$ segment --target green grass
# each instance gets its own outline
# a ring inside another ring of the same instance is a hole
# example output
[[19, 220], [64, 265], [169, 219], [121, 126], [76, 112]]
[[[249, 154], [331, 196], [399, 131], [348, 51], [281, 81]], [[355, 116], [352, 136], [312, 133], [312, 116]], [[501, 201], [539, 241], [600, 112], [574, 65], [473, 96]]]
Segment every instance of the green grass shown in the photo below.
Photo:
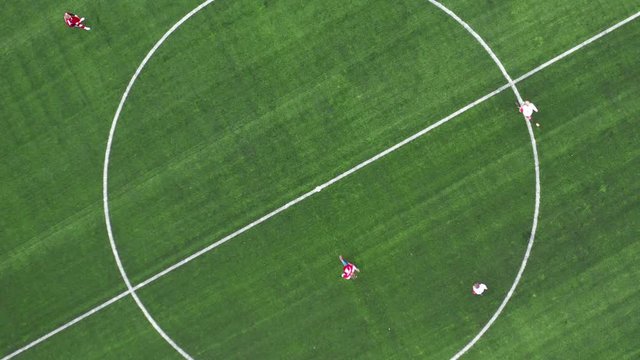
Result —
[[[129, 276], [137, 283], [396, 143], [501, 85], [505, 81], [487, 54], [464, 29], [427, 1], [329, 1], [317, 4], [292, 1], [218, 1], [190, 19], [158, 50], [136, 83], [119, 121], [111, 160], [109, 193], [116, 241]], [[507, 90], [430, 133], [247, 232], [140, 291], [141, 299], [168, 334], [196, 358], [449, 358], [477, 333], [497, 308], [512, 283], [529, 238], [533, 210], [534, 180], [530, 139]], [[123, 291], [104, 227], [101, 190], [104, 149], [111, 121], [123, 89], [144, 55], [170, 26], [199, 2], [158, 1], [123, 4], [73, 2], [68, 8], [87, 17], [92, 33], [65, 29], [57, 5], [16, 4], [2, 7], [5, 19], [27, 12], [40, 14], [23, 27], [2, 24], [0, 110], [4, 139], [0, 144], [0, 355], [7, 354]], [[636, 339], [640, 326], [631, 319], [639, 304], [637, 261], [640, 209], [638, 202], [639, 132], [635, 123], [640, 114], [638, 71], [640, 25], [634, 22], [517, 85], [523, 94], [537, 103], [542, 129], [536, 129], [541, 162], [542, 202], [539, 230], [530, 263], [514, 297], [494, 326], [468, 354], [467, 358], [634, 358], [640, 355]], [[613, 4], [603, 1], [519, 2], [445, 1], [489, 43], [514, 78], [639, 10], [640, 2], [628, 0]], [[128, 297], [24, 353], [21, 357], [67, 359], [178, 358], [177, 354], [154, 331]], [[363, 271], [357, 282], [340, 281], [339, 253], [356, 263]], [[469, 286], [479, 278], [489, 284], [489, 295], [473, 299]], [[528, 51], [523, 51], [522, 39], [530, 39]], [[134, 17], [138, 26], [124, 27]]]
[[105, 359], [129, 359], [138, 357], [144, 354], [149, 358], [154, 354], [165, 359], [181, 359], [180, 355], [176, 352], [149, 326], [144, 317], [131, 298], [125, 298], [93, 316], [88, 318], [23, 354], [18, 358], [31, 359], [49, 359], [53, 358], [68, 359], [84, 359], [88, 358]]
[[[181, 39], [199, 26], [197, 22], [188, 23], [170, 44], [158, 52], [160, 61], [169, 54], [179, 54], [160, 66], [152, 61], [127, 105], [114, 144], [112, 183], [114, 218], [128, 266], [133, 275], [148, 276], [171, 262], [236, 229], [421, 129], [500, 84], [499, 72], [465, 34], [464, 30], [451, 23], [435, 30], [427, 24], [445, 19], [441, 13], [422, 9], [413, 21], [421, 25], [406, 26], [402, 5], [360, 5], [351, 11], [358, 16], [342, 16], [340, 2], [327, 2], [306, 16], [292, 15], [308, 33], [299, 38], [282, 40], [270, 37], [261, 41], [272, 44], [273, 52], [246, 59], [232, 56], [247, 44], [240, 42], [218, 50], [210, 38], [196, 43]], [[481, 61], [459, 58], [442, 39], [463, 38]], [[275, 16], [274, 22], [284, 22], [290, 10], [268, 7], [262, 16]], [[164, 80], [167, 67], [191, 69], [177, 81]], [[205, 62], [188, 54], [194, 51], [203, 54], [203, 58], [222, 58], [225, 63]], [[225, 7], [209, 8], [202, 16], [224, 14]], [[307, 25], [323, 14], [325, 21], [314, 31]], [[264, 35], [261, 29], [245, 29], [245, 22], [240, 22], [237, 29]], [[150, 203], [159, 211], [139, 212], [140, 207]], [[310, 38], [321, 39], [315, 49], [307, 49]], [[455, 86], [469, 78], [475, 78], [465, 87]], [[434, 84], [436, 91], [425, 91], [425, 84]], [[237, 7], [247, 11], [240, 3], [233, 3], [231, 13]], [[189, 216], [182, 216], [185, 210], [179, 203], [189, 207]], [[360, 36], [343, 37], [349, 30]], [[178, 101], [172, 101], [176, 91], [182, 95]], [[389, 15], [393, 11], [401, 14], [395, 19]], [[380, 34], [368, 29], [380, 28]], [[481, 73], [483, 67], [493, 70]]]

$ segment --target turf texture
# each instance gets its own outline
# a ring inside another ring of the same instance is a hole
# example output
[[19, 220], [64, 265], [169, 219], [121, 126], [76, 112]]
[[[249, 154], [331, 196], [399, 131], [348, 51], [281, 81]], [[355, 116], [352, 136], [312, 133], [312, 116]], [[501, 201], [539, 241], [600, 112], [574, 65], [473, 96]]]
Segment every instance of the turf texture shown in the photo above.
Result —
[[[464, 29], [428, 2], [330, 1], [314, 4], [294, 1], [218, 1], [190, 19], [161, 47], [140, 76], [123, 111], [114, 141], [109, 189], [115, 237], [128, 275], [137, 283], [385, 149], [501, 85], [505, 81], [487, 54]], [[515, 110], [514, 95], [506, 91], [141, 290], [140, 297], [164, 329], [195, 358], [449, 358], [476, 334], [496, 309], [512, 283], [526, 246], [533, 214], [534, 180], [531, 148], [525, 125]], [[102, 211], [102, 165], [107, 134], [121, 93], [140, 60], [163, 33], [198, 2], [141, 1], [128, 4], [76, 1], [67, 6], [87, 18], [91, 33], [63, 27], [59, 5], [25, 4], [3, 6], [5, 19], [31, 12], [40, 14], [23, 27], [2, 25], [0, 111], [5, 138], [0, 144], [0, 239], [0, 355], [5, 355], [125, 290], [108, 245]], [[494, 326], [466, 356], [470, 358], [636, 358], [640, 353], [636, 338], [640, 325], [629, 319], [638, 306], [639, 210], [638, 91], [639, 26], [635, 21], [519, 84], [520, 91], [538, 105], [542, 128], [536, 130], [540, 156], [543, 194], [539, 229], [531, 260], [516, 294]], [[444, 1], [486, 39], [514, 78], [639, 10], [639, 1], [526, 2]], [[36, 359], [179, 358], [151, 328], [130, 298], [124, 299], [19, 356]], [[363, 273], [354, 283], [340, 280], [339, 253], [358, 264]], [[491, 287], [487, 297], [473, 298], [469, 286], [480, 278]]]

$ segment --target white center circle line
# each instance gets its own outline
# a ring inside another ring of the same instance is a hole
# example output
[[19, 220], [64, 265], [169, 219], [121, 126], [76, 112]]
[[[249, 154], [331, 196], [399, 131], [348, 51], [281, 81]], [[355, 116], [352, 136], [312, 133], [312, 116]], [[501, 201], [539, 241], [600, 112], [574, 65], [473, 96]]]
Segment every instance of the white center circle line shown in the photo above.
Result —
[[[0, 360], [9, 360], [42, 343], [89, 317], [112, 305], [121, 299], [129, 295], [129, 290], [126, 290], [77, 316], [69, 321], [57, 327], [8, 354], [3, 356]], [[639, 11], [602, 31], [558, 55], [524, 74], [513, 81], [516, 84], [532, 76], [610, 33], [635, 20], [640, 17], [640, 11]], [[507, 83], [467, 105], [434, 124], [416, 134], [417, 135], [423, 135], [428, 131], [457, 116], [509, 88], [511, 84]], [[154, 280], [160, 278], [156, 275], [135, 286], [133, 290], [137, 290], [149, 284]], [[168, 272], [162, 271], [163, 275]], [[175, 265], [170, 268], [176, 268]], [[411, 137], [413, 139], [415, 135]]]
[[[147, 320], [161, 337], [186, 359], [194, 359], [176, 343], [159, 325], [139, 298], [135, 291], [158, 278], [168, 273], [229, 240], [298, 203], [318, 192], [410, 142], [454, 117], [442, 120], [398, 144], [375, 156], [323, 184], [316, 187], [312, 190], [220, 240], [161, 272], [135, 287], [132, 286], [124, 268], [115, 241], [111, 224], [108, 200], [108, 175], [110, 154], [114, 137], [120, 114], [131, 90], [140, 73], [157, 50], [174, 31], [191, 17], [215, 0], [207, 0], [187, 14], [165, 33], [144, 58], [131, 79], [122, 97], [114, 117], [110, 131], [105, 156], [103, 179], [103, 198], [105, 219], [110, 245], [119, 271], [126, 285], [129, 292]], [[475, 338], [457, 354], [453, 357], [456, 359], [466, 352], [484, 334], [497, 318], [515, 290], [526, 265], [535, 234], [539, 204], [539, 173], [535, 140], [530, 124], [527, 122], [534, 152], [536, 168], [536, 204], [533, 229], [527, 252], [515, 282], [496, 313]], [[513, 81], [498, 58], [482, 38], [467, 24], [445, 6], [434, 0], [428, 0], [458, 22], [480, 43], [493, 59], [508, 82], [520, 103], [522, 103], [522, 99]]]
[[[167, 342], [186, 358], [192, 358], [176, 345], [156, 323], [137, 296], [136, 291], [209, 251], [292, 206], [373, 162], [409, 143], [452, 119], [510, 87], [511, 87], [519, 102], [523, 102], [515, 84], [540, 71], [588, 44], [640, 16], [640, 12], [622, 21], [513, 81], [495, 55], [482, 39], [464, 22], [447, 9], [449, 15], [453, 14], [457, 21], [465, 25], [468, 31], [482, 44], [500, 68], [508, 83], [462, 108], [388, 149], [361, 163], [349, 170], [295, 199], [244, 227], [171, 266], [132, 288], [130, 282], [122, 266], [112, 233], [108, 205], [108, 163], [113, 138], [119, 117], [121, 111], [132, 87], [143, 68], [162, 43], [181, 25], [192, 16], [215, 0], [207, 0], [182, 18], [157, 42], [144, 59], [130, 81], [122, 98], [114, 117], [107, 145], [103, 181], [103, 196], [105, 212], [105, 218], [111, 246], [119, 269], [128, 289], [127, 293], [131, 293], [147, 319]], [[457, 359], [476, 343], [495, 321], [502, 311], [513, 294], [525, 269], [534, 240], [539, 210], [540, 194], [539, 171], [539, 164], [535, 139], [531, 125], [526, 121], [533, 149], [536, 180], [536, 202], [531, 235], [525, 255], [519, 271], [511, 288], [499, 308], [491, 319], [472, 341], [452, 358]], [[48, 334], [8, 356], [19, 353], [47, 338]], [[444, 6], [434, 1], [429, 1], [444, 10]], [[60, 331], [72, 324], [70, 323], [55, 330]]]
[[[277, 209], [181, 261], [150, 278], [137, 286], [133, 287], [123, 266], [114, 237], [111, 224], [108, 200], [108, 175], [110, 154], [114, 137], [120, 114], [131, 90], [140, 73], [157, 50], [170, 35], [180, 26], [195, 14], [215, 0], [207, 0], [191, 11], [170, 28], [154, 46], [145, 57], [137, 69], [124, 92], [114, 117], [110, 131], [105, 156], [103, 179], [103, 197], [105, 220], [110, 244], [117, 266], [130, 294], [148, 321], [164, 340], [186, 359], [194, 359], [176, 343], [159, 325], [146, 308], [135, 291], [216, 247], [228, 241], [246, 231], [344, 178], [423, 135], [449, 120], [454, 116], [445, 118], [402, 142], [363, 162], [349, 170], [284, 205]], [[511, 297], [519, 281], [528, 259], [528, 255], [533, 244], [539, 205], [539, 173], [535, 140], [530, 124], [527, 122], [534, 152], [536, 168], [536, 206], [534, 216], [534, 224], [528, 248], [519, 273], [511, 289], [496, 313], [475, 338], [457, 354], [453, 357], [456, 359], [465, 353], [470, 347], [474, 345], [499, 316], [502, 310]], [[434, 0], [428, 0], [434, 5], [441, 9], [464, 27], [483, 47], [489, 54], [497, 65], [508, 82], [520, 103], [522, 103], [522, 99], [513, 81], [498, 58], [482, 38], [467, 24], [445, 6]], [[459, 115], [458, 111], [452, 115]]]
[[[500, 315], [512, 297], [520, 281], [528, 262], [529, 257], [535, 240], [535, 236], [537, 229], [539, 213], [541, 188], [540, 181], [540, 176], [539, 161], [536, 142], [531, 123], [524, 118], [530, 138], [533, 153], [535, 177], [535, 198], [533, 219], [528, 244], [518, 272], [513, 283], [499, 307], [490, 319], [472, 340], [468, 343], [451, 358], [451, 360], [456, 360], [463, 356], [468, 350], [475, 345], [494, 323]], [[433, 4], [445, 12], [466, 29], [482, 46], [486, 50], [497, 65], [510, 86], [520, 104], [522, 104], [523, 100], [517, 88], [515, 83], [507, 72], [502, 63], [493, 51], [477, 32], [453, 12], [442, 4], [435, 0], [428, 0]]]
[[115, 242], [111, 224], [108, 200], [108, 180], [109, 162], [113, 139], [121, 112], [129, 94], [140, 73], [157, 50], [171, 34], [190, 18], [215, 0], [206, 0], [187, 14], [171, 27], [157, 42], [147, 54], [138, 67], [129, 82], [123, 94], [113, 119], [106, 147], [103, 174], [103, 200], [105, 220], [110, 245], [119, 271], [125, 283], [129, 293], [148, 321], [160, 336], [178, 352], [182, 356], [186, 359], [190, 360], [194, 359], [185, 351], [172, 339], [171, 339], [150, 314], [136, 293], [124, 268]]

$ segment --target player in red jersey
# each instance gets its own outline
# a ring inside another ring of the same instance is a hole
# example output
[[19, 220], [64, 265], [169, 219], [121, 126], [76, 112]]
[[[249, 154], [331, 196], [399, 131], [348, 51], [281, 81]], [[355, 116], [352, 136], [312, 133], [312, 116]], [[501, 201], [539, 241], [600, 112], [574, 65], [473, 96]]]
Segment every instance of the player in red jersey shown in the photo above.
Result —
[[86, 30], [90, 30], [90, 28], [84, 25], [83, 22], [85, 19], [78, 16], [72, 13], [68, 12], [67, 11], [64, 15], [64, 19], [66, 24], [70, 27], [74, 27]]
[[343, 269], [342, 278], [348, 280], [357, 278], [357, 274], [360, 270], [353, 264], [347, 261], [341, 256], [338, 257], [343, 265]]

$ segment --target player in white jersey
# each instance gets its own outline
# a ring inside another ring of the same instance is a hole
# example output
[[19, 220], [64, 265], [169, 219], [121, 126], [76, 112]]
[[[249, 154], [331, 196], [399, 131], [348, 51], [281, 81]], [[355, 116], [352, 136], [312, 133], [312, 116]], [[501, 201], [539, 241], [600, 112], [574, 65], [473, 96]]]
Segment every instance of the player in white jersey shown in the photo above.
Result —
[[477, 282], [479, 283], [475, 283], [472, 288], [472, 293], [475, 295], [482, 295], [488, 288], [486, 284]]
[[[531, 121], [534, 112], [538, 112], [538, 108], [534, 104], [527, 100], [519, 106], [519, 112], [521, 112], [527, 120]], [[540, 124], [536, 122], [536, 126], [540, 127]]]

